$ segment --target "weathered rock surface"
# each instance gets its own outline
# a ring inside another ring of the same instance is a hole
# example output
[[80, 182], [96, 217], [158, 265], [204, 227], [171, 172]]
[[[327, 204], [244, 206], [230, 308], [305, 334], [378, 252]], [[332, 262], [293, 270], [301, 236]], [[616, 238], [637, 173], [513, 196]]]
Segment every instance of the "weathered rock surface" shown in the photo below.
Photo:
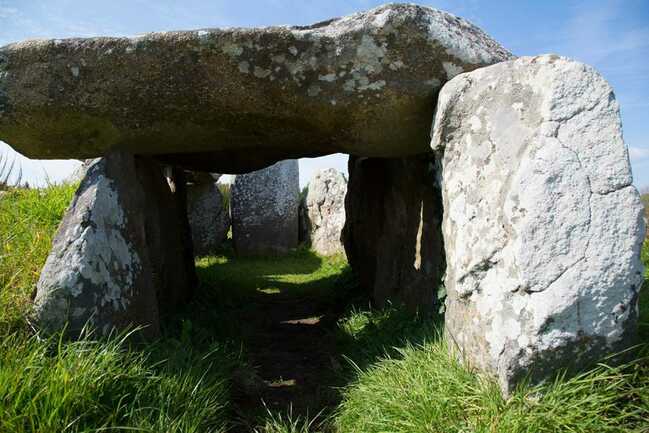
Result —
[[283, 254], [296, 247], [298, 243], [299, 170], [298, 160], [285, 160], [277, 163], [265, 169], [242, 175], [236, 176], [231, 189], [231, 213], [234, 249], [238, 255], [250, 255]]
[[92, 164], [94, 160], [92, 159], [87, 159], [82, 161], [80, 165], [73, 171], [71, 175], [66, 178], [64, 182], [69, 184], [81, 182], [84, 178], [86, 174], [88, 169]]
[[188, 298], [195, 282], [193, 263], [186, 260], [185, 225], [181, 219], [185, 213], [183, 204], [170, 190], [157, 163], [145, 158], [136, 158], [120, 151], [92, 162], [57, 232], [52, 249], [39, 279], [34, 308], [35, 325], [46, 332], [59, 331], [67, 325], [67, 331], [75, 337], [87, 323], [102, 334], [118, 329], [139, 325], [147, 326], [143, 332], [148, 336], [155, 336], [159, 333], [160, 313], [169, 310]]
[[441, 231], [441, 207], [439, 191], [435, 189], [435, 175], [431, 155], [410, 158], [388, 159], [350, 157], [348, 191], [345, 202], [346, 212], [346, 221], [343, 233], [343, 240], [350, 265], [359, 276], [362, 288], [372, 293], [377, 304], [384, 307], [389, 301], [395, 304], [402, 303], [412, 310], [429, 309], [437, 304], [437, 291], [441, 282], [444, 266], [444, 254]]
[[440, 93], [431, 147], [440, 154], [444, 215], [443, 227], [447, 266], [445, 282], [447, 290], [446, 330], [470, 363], [497, 376], [504, 391], [509, 392], [527, 373], [535, 383], [564, 367], [584, 368], [605, 355], [625, 348], [632, 342], [636, 326], [638, 291], [643, 280], [640, 250], [644, 232], [641, 204], [631, 176], [627, 151], [622, 139], [618, 105], [607, 82], [590, 67], [552, 54], [506, 62], [459, 76], [446, 84]]
[[27, 41], [0, 47], [0, 138], [28, 157], [81, 159], [101, 156], [116, 148], [135, 154], [159, 155], [167, 161], [204, 171], [245, 172], [264, 167], [278, 160], [339, 152], [378, 157], [394, 157], [426, 152], [435, 97], [443, 83], [459, 73], [508, 59], [511, 54], [474, 25], [451, 14], [416, 5], [391, 4], [353, 15], [304, 27], [279, 27], [154, 33], [132, 38], [101, 38]]
[[225, 206], [223, 197], [214, 178], [211, 176], [205, 180], [197, 179], [189, 184], [187, 190], [188, 197], [187, 204], [187, 209], [193, 244], [194, 255], [205, 255], [217, 251], [225, 240], [230, 227], [230, 220], [229, 209]]
[[341, 233], [345, 223], [345, 198], [347, 191], [347, 180], [344, 175], [333, 168], [329, 168], [315, 173], [308, 186], [304, 207], [309, 240], [311, 248], [316, 252], [322, 255], [332, 255], [345, 252], [341, 237]]

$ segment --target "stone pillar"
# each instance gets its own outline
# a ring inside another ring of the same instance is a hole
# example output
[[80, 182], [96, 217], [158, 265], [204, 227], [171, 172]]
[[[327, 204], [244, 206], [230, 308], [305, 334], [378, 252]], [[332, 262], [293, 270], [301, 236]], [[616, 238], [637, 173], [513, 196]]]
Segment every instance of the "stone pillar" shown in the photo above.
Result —
[[440, 229], [441, 215], [438, 192], [435, 188], [435, 179], [431, 155], [418, 157], [389, 159], [349, 157], [349, 181], [345, 207], [347, 216], [343, 234], [346, 253], [351, 266], [360, 278], [361, 287], [372, 293], [377, 304], [384, 307], [388, 302], [403, 303], [411, 310], [427, 310], [435, 305], [444, 267], [444, 255]]
[[236, 176], [231, 189], [231, 212], [234, 249], [238, 255], [250, 255], [283, 254], [296, 247], [298, 243], [299, 170], [297, 160], [284, 160], [264, 169], [250, 173]]
[[458, 76], [445, 85], [440, 94], [433, 131], [432, 146], [440, 158], [444, 213], [443, 227], [447, 267], [445, 282], [447, 292], [446, 333], [465, 361], [497, 377], [506, 395], [526, 376], [536, 384], [564, 368], [573, 371], [586, 368], [604, 356], [629, 347], [635, 336], [638, 292], [644, 277], [639, 254], [644, 233], [642, 206], [632, 180], [627, 150], [623, 143], [618, 105], [611, 88], [597, 72], [585, 65], [552, 55], [503, 62]]
[[115, 152], [91, 163], [63, 219], [53, 242], [52, 248], [38, 282], [33, 315], [36, 326], [45, 332], [56, 332], [66, 328], [70, 336], [77, 337], [86, 323], [101, 335], [132, 326], [145, 326], [143, 336], [154, 337], [160, 333], [160, 312], [171, 312], [179, 303], [187, 300], [195, 283], [194, 266], [187, 261], [187, 234], [180, 217], [184, 210], [178, 196], [172, 193], [164, 178], [160, 165], [151, 159], [133, 156], [122, 152]]
[[224, 203], [223, 197], [216, 182], [219, 175], [192, 173], [192, 178], [187, 187], [187, 211], [195, 255], [205, 255], [216, 252], [222, 245], [226, 238], [230, 227], [230, 220], [229, 209]]
[[344, 253], [344, 248], [341, 237], [346, 218], [345, 213], [345, 199], [347, 192], [347, 180], [344, 175], [333, 168], [320, 170], [314, 174], [308, 186], [306, 194], [300, 206], [301, 213], [300, 218], [302, 240], [310, 245], [311, 249], [317, 253], [326, 256]]

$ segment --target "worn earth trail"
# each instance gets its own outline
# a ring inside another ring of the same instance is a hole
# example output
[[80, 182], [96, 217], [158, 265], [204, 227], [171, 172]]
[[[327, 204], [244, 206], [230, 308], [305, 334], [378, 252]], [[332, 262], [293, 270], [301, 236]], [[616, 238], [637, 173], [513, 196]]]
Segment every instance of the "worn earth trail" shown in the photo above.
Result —
[[267, 431], [266, 424], [281, 417], [283, 425], [287, 420], [323, 418], [340, 402], [340, 388], [349, 377], [343, 355], [353, 343], [338, 322], [351, 306], [368, 300], [358, 290], [357, 282], [344, 256], [321, 257], [310, 251], [301, 249], [280, 257], [237, 257], [230, 248], [219, 255], [206, 257], [197, 261], [197, 270], [201, 284], [201, 299], [189, 312], [189, 320], [207, 336], [206, 342], [230, 342], [241, 356], [232, 377], [232, 405], [235, 425], [234, 432]]
[[314, 296], [277, 293], [270, 294], [260, 293], [251, 300], [256, 306], [241, 318], [251, 330], [244, 342], [257, 373], [255, 378], [239, 379], [239, 386], [245, 391], [237, 403], [245, 424], [258, 422], [253, 419], [263, 415], [262, 411], [284, 414], [291, 412], [293, 416], [312, 417], [334, 406], [338, 401], [335, 373], [340, 369], [339, 355], [336, 345], [335, 326], [339, 315], [336, 309]]

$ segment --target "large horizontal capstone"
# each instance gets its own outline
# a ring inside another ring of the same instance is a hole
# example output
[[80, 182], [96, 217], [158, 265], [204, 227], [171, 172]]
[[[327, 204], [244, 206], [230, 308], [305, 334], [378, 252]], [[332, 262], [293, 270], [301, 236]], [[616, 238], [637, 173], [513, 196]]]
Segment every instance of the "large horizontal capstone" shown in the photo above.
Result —
[[508, 59], [511, 54], [478, 28], [460, 18], [431, 8], [396, 4], [305, 27], [274, 27], [254, 29], [217, 29], [149, 34], [139, 37], [23, 41], [0, 48], [0, 138], [25, 155], [36, 158], [87, 158], [100, 156], [116, 148], [135, 154], [157, 155], [169, 162], [180, 161], [189, 168], [226, 172], [249, 171], [282, 159], [339, 152], [378, 157], [393, 157], [426, 153], [428, 136], [436, 96], [442, 84], [459, 73]]

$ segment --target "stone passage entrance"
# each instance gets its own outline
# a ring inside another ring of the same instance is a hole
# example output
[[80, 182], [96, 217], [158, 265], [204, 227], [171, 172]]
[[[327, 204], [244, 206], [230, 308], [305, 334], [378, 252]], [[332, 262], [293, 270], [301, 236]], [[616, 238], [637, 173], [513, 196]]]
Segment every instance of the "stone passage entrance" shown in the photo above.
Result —
[[[352, 154], [345, 247], [351, 262], [379, 300], [397, 298], [415, 307], [429, 305], [445, 262], [447, 336], [465, 361], [498, 377], [505, 393], [527, 375], [538, 382], [562, 367], [581, 367], [632, 342], [637, 312], [637, 295], [642, 277], [639, 251], [644, 231], [639, 198], [633, 186], [627, 152], [622, 140], [618, 106], [609, 85], [590, 67], [553, 55], [516, 59], [489, 36], [463, 19], [433, 9], [408, 5], [391, 5], [311, 26], [156, 33], [137, 38], [104, 38], [25, 42], [0, 48], [0, 138], [28, 156], [46, 158], [105, 157], [90, 170], [62, 226], [38, 287], [36, 321], [45, 329], [59, 329], [65, 321], [80, 324], [91, 318], [100, 329], [158, 322], [160, 312], [191, 295], [193, 270], [187, 252], [183, 188], [170, 192], [162, 188], [159, 164], [220, 173], [248, 172], [280, 160], [340, 152]], [[431, 266], [417, 256], [440, 254]], [[435, 229], [441, 216], [442, 233]]]

